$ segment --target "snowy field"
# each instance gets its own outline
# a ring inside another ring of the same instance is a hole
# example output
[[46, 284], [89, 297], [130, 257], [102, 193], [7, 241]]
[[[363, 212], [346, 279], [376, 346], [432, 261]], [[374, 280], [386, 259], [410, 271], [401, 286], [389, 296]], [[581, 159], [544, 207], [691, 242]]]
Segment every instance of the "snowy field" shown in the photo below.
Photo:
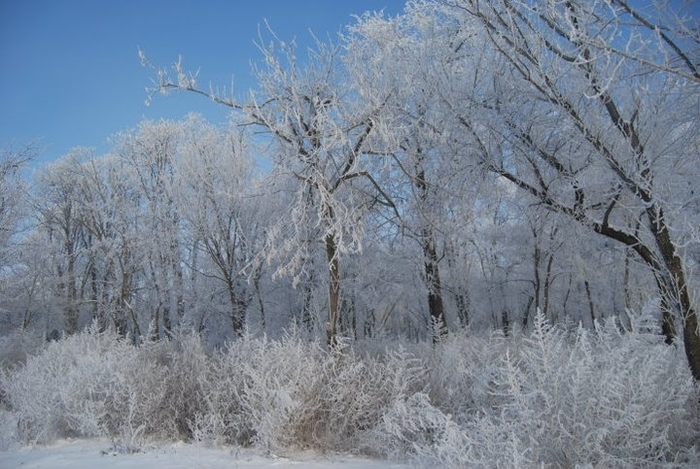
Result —
[[130, 454], [118, 453], [112, 450], [112, 445], [108, 440], [98, 439], [94, 440], [62, 440], [50, 445], [27, 447], [0, 452], [0, 469], [12, 469], [16, 468], [29, 469], [117, 469], [145, 468], [154, 469], [230, 469], [285, 468], [290, 467], [316, 469], [326, 468], [339, 469], [373, 469], [406, 468], [410, 466], [387, 462], [342, 455], [323, 455], [300, 452], [285, 454], [264, 456], [252, 450], [233, 448], [212, 448], [184, 443], [148, 448], [141, 452]]

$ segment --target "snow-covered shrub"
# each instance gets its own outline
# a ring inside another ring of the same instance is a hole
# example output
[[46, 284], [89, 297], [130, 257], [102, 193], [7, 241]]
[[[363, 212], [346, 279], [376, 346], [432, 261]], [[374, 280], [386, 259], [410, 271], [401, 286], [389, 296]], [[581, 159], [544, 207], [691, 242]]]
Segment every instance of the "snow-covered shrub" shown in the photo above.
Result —
[[320, 364], [325, 353], [317, 344], [305, 342], [297, 336], [287, 336], [280, 340], [272, 341], [265, 339], [251, 340], [239, 347], [230, 348], [228, 354], [245, 351], [245, 361], [239, 362], [242, 376], [242, 387], [239, 395], [241, 408], [246, 418], [251, 436], [251, 442], [269, 451], [274, 451], [297, 444], [298, 434], [298, 422], [305, 421], [305, 413], [313, 410], [304, 405], [304, 396], [308, 395], [306, 390], [315, 388], [314, 383], [321, 375]]
[[532, 450], [533, 460], [564, 466], [585, 462], [608, 467], [637, 465], [642, 461], [653, 464], [674, 461], [677, 450], [668, 432], [678, 432], [688, 419], [686, 403], [694, 388], [682, 355], [677, 348], [665, 345], [661, 336], [649, 334], [622, 334], [612, 320], [593, 333], [581, 327], [572, 337], [548, 325], [542, 315], [537, 315], [531, 337], [524, 339], [516, 356], [506, 355], [495, 394], [503, 394], [508, 400], [493, 416], [502, 428], [510, 424], [516, 437]]
[[358, 355], [349, 349], [341, 353], [330, 352], [317, 342], [309, 342], [292, 333], [279, 340], [244, 337], [230, 344], [223, 353], [214, 357], [212, 374], [216, 378], [208, 378], [203, 407], [191, 422], [194, 436], [199, 440], [216, 442], [221, 441], [242, 444], [253, 444], [270, 451], [292, 446], [340, 451], [358, 451], [377, 454], [375, 428], [396, 395], [409, 395], [424, 386], [424, 370], [419, 359], [401, 350], [388, 353], [381, 357], [371, 358]]
[[27, 331], [18, 330], [0, 337], [0, 451], [9, 449], [18, 443], [17, 425], [18, 421], [16, 415], [6, 410], [9, 405], [6, 391], [3, 384], [8, 382], [7, 375], [13, 371], [22, 367], [25, 363], [28, 356], [38, 353], [45, 344], [42, 337]]
[[240, 391], [242, 387], [242, 381], [239, 367], [224, 359], [225, 355], [216, 354], [212, 357], [211, 370], [207, 378], [206, 386], [202, 395], [200, 404], [189, 419], [188, 426], [193, 440], [211, 445], [229, 444], [245, 446], [250, 445], [252, 436], [250, 427], [240, 405]]
[[138, 450], [142, 442], [149, 437], [168, 438], [172, 435], [166, 431], [173, 426], [166, 424], [172, 419], [171, 415], [162, 411], [163, 405], [168, 399], [167, 391], [168, 369], [164, 367], [158, 358], [158, 351], [166, 344], [156, 343], [147, 343], [139, 348], [129, 345], [131, 352], [129, 359], [122, 362], [120, 368], [112, 373], [108, 382], [103, 383], [108, 390], [106, 394], [107, 411], [105, 417], [107, 433], [114, 441], [117, 450], [131, 452]]
[[[402, 459], [409, 458], [430, 466], [438, 463], [449, 466], [458, 465], [463, 461], [462, 455], [467, 451], [463, 430], [457, 423], [453, 421], [451, 415], [445, 413], [432, 404], [428, 395], [421, 392], [408, 396], [399, 396], [385, 412], [382, 420], [376, 430], [377, 442], [381, 444], [386, 452], [386, 456], [396, 459]], [[443, 448], [449, 448], [449, 454], [437, 454]]]
[[167, 414], [160, 411], [165, 398], [166, 369], [155, 362], [153, 350], [146, 347], [139, 349], [113, 332], [99, 332], [94, 328], [49, 344], [40, 354], [29, 358], [24, 366], [3, 376], [2, 383], [9, 407], [17, 418], [21, 440], [29, 442], [46, 442], [58, 437], [83, 436], [111, 436], [116, 446], [125, 451], [134, 451], [146, 435], [160, 435], [163, 419]]
[[376, 427], [381, 421], [386, 410], [397, 396], [405, 396], [423, 388], [425, 371], [418, 359], [402, 349], [387, 352], [383, 357], [374, 358], [360, 355], [349, 349], [343, 353], [326, 355], [318, 376], [313, 382], [314, 386], [306, 389], [303, 405], [306, 410], [300, 420], [296, 421], [295, 427], [298, 438], [303, 444], [339, 451], [357, 451], [372, 455], [386, 455], [385, 448], [376, 445]]
[[[700, 404], [681, 347], [664, 345], [662, 336], [634, 331], [622, 333], [612, 320], [594, 330], [553, 328], [538, 314], [529, 333], [516, 332], [507, 337], [498, 331], [485, 338], [456, 334], [434, 347], [428, 344], [402, 348], [386, 343], [383, 352], [366, 353], [356, 346], [333, 351], [292, 334], [278, 340], [244, 336], [220, 351], [207, 352], [196, 334], [181, 333], [161, 342], [146, 342], [137, 347], [113, 333], [90, 330], [49, 344], [24, 364], [4, 371], [0, 383], [11, 418], [1, 413], [0, 428], [16, 428], [20, 440], [45, 442], [57, 437], [102, 435], [112, 437], [118, 450], [133, 451], [146, 439], [192, 439], [214, 444], [254, 445], [271, 452], [293, 447], [359, 453], [419, 462], [427, 466], [511, 467], [591, 465], [605, 467], [698, 465], [696, 446], [700, 443]], [[10, 434], [0, 445], [11, 445], [15, 438]]]
[[144, 350], [144, 355], [153, 361], [157, 368], [152, 385], [162, 391], [162, 398], [153, 402], [153, 406], [149, 406], [149, 410], [152, 414], [149, 418], [150, 432], [161, 438], [172, 440], [188, 439], [192, 438], [192, 422], [196, 415], [201, 412], [205, 397], [209, 392], [209, 382], [215, 378], [212, 371], [212, 360], [205, 350], [200, 335], [191, 332], [179, 331], [170, 340], [147, 345], [151, 350]]
[[205, 368], [206, 372], [199, 375], [202, 391], [198, 408], [194, 411], [189, 422], [189, 428], [194, 440], [211, 444], [219, 444], [223, 443], [247, 446], [251, 444], [254, 434], [253, 427], [247, 413], [243, 410], [242, 398], [246, 376], [243, 372], [245, 365], [253, 354], [253, 350], [257, 350], [260, 346], [260, 339], [255, 339], [248, 335], [230, 344], [223, 350], [212, 355]]
[[18, 418], [20, 435], [26, 441], [44, 442], [55, 438], [75, 435], [94, 436], [107, 434], [109, 405], [118, 382], [131, 366], [136, 350], [114, 334], [108, 332], [102, 333], [91, 330], [50, 344], [39, 355], [29, 358], [24, 367], [3, 376], [2, 387], [5, 391], [8, 405]]
[[483, 337], [461, 334], [454, 334], [425, 354], [424, 361], [428, 374], [428, 394], [432, 403], [438, 407], [447, 410], [460, 422], [463, 416], [467, 416], [495, 405], [497, 400], [491, 392], [494, 379], [499, 371], [499, 361], [506, 339], [498, 330], [490, 336]]
[[528, 467], [541, 464], [559, 467], [586, 464], [603, 467], [697, 463], [697, 456], [692, 448], [698, 441], [697, 410], [690, 404], [696, 395], [681, 349], [665, 345], [662, 337], [652, 334], [622, 333], [612, 320], [593, 332], [583, 329], [565, 330], [549, 326], [542, 315], [537, 316], [531, 334], [506, 337], [497, 332], [486, 339], [455, 335], [422, 357], [428, 379], [424, 392], [395, 396], [376, 429], [376, 443], [394, 457], [408, 456], [428, 465], [482, 467]]
[[[698, 417], [689, 413], [688, 398], [694, 395], [692, 380], [678, 348], [665, 345], [661, 336], [647, 334], [622, 334], [612, 321], [593, 333], [582, 328], [570, 334], [548, 325], [542, 316], [538, 314], [531, 335], [505, 339], [495, 334], [490, 342], [479, 344], [485, 351], [470, 359], [483, 368], [481, 373], [456, 359], [455, 350], [470, 350], [457, 339], [437, 351], [441, 356], [431, 358], [430, 363], [456, 362], [452, 372], [466, 376], [453, 376], [448, 372], [432, 373], [431, 390], [437, 396], [433, 401], [422, 395], [394, 405], [385, 418], [387, 433], [406, 443], [406, 451], [437, 464], [446, 465], [527, 467], [541, 463], [558, 467], [586, 464], [603, 467], [620, 467], [671, 464], [696, 458], [687, 441], [693, 430], [690, 424]], [[461, 379], [463, 403], [455, 395]], [[447, 383], [439, 393], [433, 390], [441, 387], [440, 377]]]
[[196, 408], [189, 419], [189, 427], [194, 439], [210, 443], [229, 443], [247, 446], [253, 444], [272, 452], [288, 446], [298, 445], [300, 422], [305, 421], [305, 414], [309, 409], [304, 404], [305, 397], [322, 375], [322, 364], [327, 355], [318, 344], [306, 342], [295, 335], [289, 335], [280, 340], [272, 340], [245, 335], [230, 344], [222, 351], [211, 356], [206, 363], [200, 363], [198, 371], [191, 371], [191, 376], [196, 376], [199, 391], [190, 394], [195, 398], [189, 405]]

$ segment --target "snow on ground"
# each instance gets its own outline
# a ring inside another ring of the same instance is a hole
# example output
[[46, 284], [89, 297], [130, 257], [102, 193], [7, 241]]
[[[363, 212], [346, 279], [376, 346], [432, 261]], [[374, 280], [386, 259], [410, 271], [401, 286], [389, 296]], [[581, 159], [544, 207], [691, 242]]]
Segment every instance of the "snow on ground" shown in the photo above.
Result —
[[301, 468], [306, 469], [374, 469], [407, 468], [411, 466], [351, 456], [339, 455], [321, 455], [309, 452], [298, 452], [280, 455], [264, 456], [252, 450], [233, 448], [208, 448], [203, 446], [184, 443], [148, 448], [141, 452], [130, 454], [118, 453], [112, 450], [112, 446], [108, 440], [62, 440], [50, 445], [18, 448], [0, 452], [0, 469], [96, 469], [225, 469]]

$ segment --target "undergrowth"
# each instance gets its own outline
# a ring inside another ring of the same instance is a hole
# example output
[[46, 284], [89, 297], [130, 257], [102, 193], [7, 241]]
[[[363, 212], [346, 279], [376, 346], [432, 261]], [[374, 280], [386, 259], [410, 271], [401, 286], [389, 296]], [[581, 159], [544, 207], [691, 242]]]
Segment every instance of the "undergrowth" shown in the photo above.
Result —
[[28, 356], [22, 341], [7, 342], [23, 345], [20, 358], [3, 368], [0, 382], [4, 427], [17, 425], [12, 437], [22, 443], [49, 442], [59, 437], [110, 437], [119, 451], [136, 451], [148, 441], [183, 440], [258, 447], [269, 452], [289, 448], [352, 452], [430, 465], [482, 467], [529, 467], [535, 465], [561, 467], [698, 466], [698, 397], [680, 347], [664, 345], [662, 337], [640, 332], [621, 332], [612, 320], [594, 330], [553, 328], [539, 315], [531, 332], [505, 337], [497, 331], [487, 337], [456, 333], [435, 347], [425, 344], [400, 347], [387, 342], [382, 351], [359, 344], [334, 353], [292, 334], [278, 340], [245, 336], [221, 350], [207, 351], [196, 334], [180, 334], [170, 340], [136, 346], [112, 333], [91, 330], [44, 345]]

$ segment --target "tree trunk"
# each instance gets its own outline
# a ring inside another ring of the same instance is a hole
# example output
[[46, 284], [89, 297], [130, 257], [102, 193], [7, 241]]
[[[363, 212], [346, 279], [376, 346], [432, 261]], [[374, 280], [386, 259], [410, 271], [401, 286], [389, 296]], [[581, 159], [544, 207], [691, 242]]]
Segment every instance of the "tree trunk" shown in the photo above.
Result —
[[[533, 261], [534, 279], [534, 299], [535, 311], [540, 311], [541, 307], [540, 299], [541, 295], [542, 285], [540, 272], [541, 254], [537, 232], [535, 226], [532, 229], [534, 240], [534, 257]], [[545, 316], [546, 318], [546, 311]]]
[[422, 245], [424, 258], [424, 266], [428, 291], [428, 302], [432, 331], [433, 342], [436, 343], [446, 336], [448, 331], [447, 324], [444, 312], [444, 307], [437, 254], [435, 244], [434, 237], [431, 230], [425, 229], [423, 233]]
[[550, 320], [552, 324], [557, 323], [553, 313], [552, 313], [550, 317], [550, 307], [549, 309], [550, 300], [551, 286], [553, 281], [552, 270], [554, 255], [550, 254], [547, 261], [543, 291], [543, 312], [544, 316]]
[[[648, 210], [652, 225], [652, 230], [655, 235], [656, 242], [670, 277], [669, 284], [662, 293], [666, 298], [669, 305], [677, 305], [683, 324], [683, 335], [685, 352], [692, 375], [696, 381], [700, 381], [700, 334], [698, 330], [698, 319], [689, 294], [682, 261], [677, 253], [676, 248], [671, 239], [669, 230], [665, 223], [664, 215], [661, 209], [656, 210], [651, 206]], [[665, 320], [663, 325], [670, 326]]]
[[591, 321], [591, 325], [594, 330], [596, 327], [595, 308], [594, 304], [589, 281], [586, 278], [584, 281], [584, 285], [589, 307], [589, 313]]
[[511, 328], [510, 325], [510, 315], [508, 310], [504, 308], [501, 312], [501, 325], [504, 336], [508, 337], [510, 333]]
[[522, 325], [523, 329], [527, 329], [529, 321], [530, 311], [530, 310], [535, 299], [535, 297], [531, 295], [528, 299], [528, 301], [525, 309], [524, 310]]
[[[463, 278], [453, 288], [449, 289], [455, 302], [456, 311], [461, 329], [466, 329], [469, 325], [469, 319], [470, 299], [469, 292]], [[447, 265], [452, 274], [458, 270], [454, 245], [448, 241], [445, 248]], [[466, 277], [466, 275], [462, 275], [462, 277]], [[461, 270], [461, 264], [459, 268]]]
[[77, 293], [75, 273], [75, 254], [72, 248], [72, 243], [67, 241], [66, 245], [68, 250], [67, 254], [66, 291], [66, 307], [65, 311], [66, 323], [66, 333], [69, 335], [74, 334], [78, 332], [78, 319], [79, 311], [77, 305]]
[[231, 278], [227, 278], [227, 286], [231, 310], [230, 315], [233, 332], [237, 337], [241, 337], [243, 333], [244, 323], [243, 315], [245, 308], [245, 301], [237, 297], [235, 290], [235, 281]]
[[260, 286], [260, 280], [259, 269], [254, 276], [253, 283], [260, 312], [261, 328], [264, 334], [266, 330], [266, 317], [262, 293]]
[[454, 297], [456, 305], [457, 313], [461, 328], [466, 329], [469, 325], [470, 318], [469, 315], [469, 306], [470, 302], [469, 298], [468, 293], [465, 289], [460, 288], [460, 290], [454, 294]]
[[683, 333], [686, 356], [693, 376], [696, 382], [700, 381], [700, 336], [698, 333], [698, 319], [695, 310], [689, 307], [686, 311], [685, 321]]
[[314, 330], [314, 317], [312, 313], [313, 303], [313, 297], [314, 271], [311, 270], [307, 279], [303, 284], [303, 301], [301, 313], [301, 320], [306, 332], [311, 334]]
[[329, 270], [329, 298], [328, 321], [326, 325], [327, 335], [327, 345], [331, 348], [337, 345], [337, 332], [339, 307], [340, 287], [339, 261], [338, 256], [336, 239], [334, 234], [330, 233], [325, 236], [326, 251]]
[[[424, 261], [424, 269], [428, 291], [428, 299], [431, 333], [434, 343], [438, 342], [447, 334], [448, 330], [445, 316], [438, 262], [439, 262], [436, 250], [434, 233], [429, 220], [425, 220], [420, 240]], [[416, 176], [413, 182], [419, 193], [419, 199], [422, 206], [428, 205], [429, 197], [428, 185], [423, 164], [424, 155], [419, 148], [416, 154]]]

